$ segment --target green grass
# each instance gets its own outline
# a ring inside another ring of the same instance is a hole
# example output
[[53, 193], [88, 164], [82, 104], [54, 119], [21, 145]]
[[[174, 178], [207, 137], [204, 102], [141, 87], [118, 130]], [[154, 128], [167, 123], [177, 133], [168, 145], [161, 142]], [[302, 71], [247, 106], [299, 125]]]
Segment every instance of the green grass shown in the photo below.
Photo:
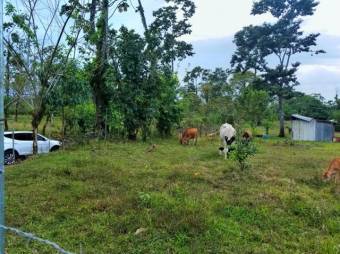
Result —
[[[18, 115], [18, 118], [16, 122], [15, 119], [14, 115], [9, 115], [8, 118], [9, 131], [15, 130], [16, 131], [28, 131], [32, 130], [31, 121], [32, 120], [30, 115]], [[52, 123], [47, 124], [46, 132], [46, 136], [50, 137], [51, 136], [56, 137], [60, 136], [61, 130], [61, 122], [60, 117], [54, 117]], [[45, 123], [45, 118], [44, 118], [39, 127], [38, 131], [41, 133], [44, 125]]]
[[[29, 159], [20, 164], [6, 168], [6, 216], [7, 224], [57, 242], [67, 250], [79, 253], [81, 245], [84, 253], [304, 253], [340, 253], [340, 207], [339, 188], [333, 183], [325, 183], [319, 178], [330, 159], [340, 155], [340, 144], [308, 143], [287, 144], [282, 141], [268, 141], [256, 140], [259, 152], [251, 161], [252, 169], [242, 172], [233, 161], [226, 161], [217, 154], [218, 141], [199, 141], [197, 146], [180, 146], [177, 140], [158, 140], [155, 152], [146, 153], [147, 144], [137, 143], [115, 143], [95, 142], [69, 150]], [[40, 244], [23, 240], [9, 233], [7, 240], [7, 253], [56, 253], [49, 248]], [[140, 228], [147, 228], [145, 232], [138, 235], [133, 234]]]

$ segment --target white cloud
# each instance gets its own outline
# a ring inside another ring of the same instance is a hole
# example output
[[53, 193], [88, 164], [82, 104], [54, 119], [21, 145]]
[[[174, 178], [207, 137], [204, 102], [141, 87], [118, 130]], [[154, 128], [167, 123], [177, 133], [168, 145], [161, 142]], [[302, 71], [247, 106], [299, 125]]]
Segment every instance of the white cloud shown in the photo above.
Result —
[[230, 1], [222, 0], [215, 0], [211, 1], [205, 0], [196, 0], [195, 3], [197, 7], [195, 15], [191, 20], [193, 32], [188, 38], [190, 40], [198, 40], [220, 38], [232, 36], [243, 27], [252, 24], [259, 24], [270, 19], [268, 15], [256, 17], [250, 15], [253, 0], [228, 0]]
[[[191, 20], [193, 31], [193, 33], [186, 38], [191, 41], [207, 39], [220, 38], [228, 36], [232, 36], [243, 27], [252, 24], [259, 24], [273, 19], [270, 15], [266, 15], [254, 16], [250, 15], [253, 2], [253, 0], [209, 0], [194, 0], [197, 7], [195, 16]], [[309, 32], [318, 32], [329, 35], [340, 35], [339, 22], [340, 0], [320, 0], [320, 4], [317, 8], [315, 15], [306, 18], [306, 22], [304, 24], [304, 29]]]
[[302, 91], [308, 94], [315, 93], [322, 94], [325, 98], [330, 99], [334, 98], [335, 94], [340, 92], [340, 65], [330, 65], [313, 64], [309, 65], [302, 65], [299, 70], [297, 74], [301, 85], [297, 87], [297, 90]]
[[306, 19], [305, 27], [306, 31], [313, 32], [319, 32], [323, 34], [339, 36], [340, 34], [339, 24], [340, 20], [339, 16], [340, 4], [340, 0], [319, 0], [320, 3], [314, 15]]
[[306, 74], [313, 73], [316, 71], [331, 72], [329, 73], [339, 74], [340, 76], [340, 66], [335, 65], [328, 65], [314, 64], [312, 65], [302, 65], [299, 70], [300, 73], [302, 74]]
[[[190, 41], [202, 40], [220, 38], [232, 36], [243, 27], [252, 24], [260, 24], [273, 18], [269, 15], [264, 15], [254, 16], [250, 15], [252, 5], [254, 0], [194, 0], [197, 8], [194, 16], [191, 20], [193, 33], [185, 38]], [[340, 0], [319, 0], [320, 3], [315, 14], [311, 17], [307, 17], [303, 27], [307, 32], [319, 32], [323, 34], [340, 36], [339, 20]], [[113, 26], [118, 28], [123, 24], [140, 32], [143, 31], [139, 14], [135, 12], [131, 7], [128, 13], [118, 14], [111, 20]], [[152, 22], [152, 12], [164, 4], [164, 0], [143, 0], [148, 23]], [[138, 6], [137, 0], [130, 0], [134, 7]]]

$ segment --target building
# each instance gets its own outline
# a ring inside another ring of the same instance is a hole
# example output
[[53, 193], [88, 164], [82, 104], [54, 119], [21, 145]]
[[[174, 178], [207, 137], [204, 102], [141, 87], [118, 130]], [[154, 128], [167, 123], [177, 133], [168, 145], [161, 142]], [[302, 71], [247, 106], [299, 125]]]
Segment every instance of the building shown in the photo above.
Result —
[[335, 129], [334, 122], [330, 121], [316, 119], [296, 114], [291, 116], [292, 122], [292, 136], [293, 140], [300, 141], [317, 141], [332, 142], [335, 135]]

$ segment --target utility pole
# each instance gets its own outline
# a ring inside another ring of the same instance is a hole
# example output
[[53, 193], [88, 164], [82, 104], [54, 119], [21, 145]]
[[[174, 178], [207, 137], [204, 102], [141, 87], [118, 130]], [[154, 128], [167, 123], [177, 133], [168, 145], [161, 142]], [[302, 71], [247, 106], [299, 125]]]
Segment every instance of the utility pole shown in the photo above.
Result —
[[[4, 77], [4, 57], [3, 50], [4, 52], [3, 45], [3, 0], [0, 0], [0, 225], [5, 225], [5, 191], [4, 185], [5, 181], [4, 174], [5, 174], [4, 167]], [[0, 228], [0, 254], [5, 254], [5, 229]]]

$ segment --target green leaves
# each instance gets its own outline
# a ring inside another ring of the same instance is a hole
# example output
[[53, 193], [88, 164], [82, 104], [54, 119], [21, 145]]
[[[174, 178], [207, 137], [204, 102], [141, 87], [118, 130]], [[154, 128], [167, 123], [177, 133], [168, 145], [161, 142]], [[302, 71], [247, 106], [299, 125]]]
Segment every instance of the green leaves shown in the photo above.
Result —
[[[245, 140], [242, 136], [242, 133], [238, 132], [235, 143], [232, 147], [232, 149], [233, 149], [231, 154], [232, 158], [238, 162], [241, 170], [249, 169], [250, 165], [248, 163], [249, 157], [256, 155], [257, 149], [253, 142], [249, 140]], [[239, 128], [240, 130], [243, 128]]]
[[314, 0], [287, 0], [283, 1], [269, 0], [260, 0], [253, 3], [252, 15], [257, 15], [269, 13], [277, 19], [272, 23], [265, 23], [260, 26], [248, 26], [244, 28], [235, 35], [234, 42], [237, 48], [232, 58], [231, 63], [237, 72], [243, 72], [251, 70], [258, 74], [259, 72], [263, 80], [267, 85], [266, 89], [271, 94], [277, 96], [279, 103], [280, 127], [281, 129], [280, 136], [284, 136], [284, 125], [283, 100], [291, 96], [295, 86], [299, 85], [296, 74], [300, 63], [292, 63], [292, 59], [294, 55], [302, 53], [322, 53], [325, 51], [319, 50], [314, 50], [313, 47], [317, 45], [316, 40], [320, 34], [311, 34], [305, 35], [301, 30], [302, 18], [314, 14], [315, 8], [319, 3]]
[[118, 4], [118, 8], [119, 12], [126, 12], [128, 10], [129, 6], [129, 5], [126, 1], [122, 1], [122, 2]]
[[[191, 33], [191, 25], [188, 18], [192, 17], [195, 11], [195, 6], [192, 0], [167, 0], [168, 3], [172, 3], [161, 8], [154, 12], [153, 11], [154, 20], [149, 29], [147, 37], [150, 49], [154, 50], [160, 58], [162, 64], [173, 71], [173, 63], [176, 59], [181, 60], [188, 56], [193, 55], [193, 49], [191, 44], [184, 41], [179, 40], [180, 37]], [[182, 13], [183, 18], [179, 20], [179, 13]]]
[[300, 16], [306, 16], [313, 15], [315, 10], [319, 3], [314, 0], [289, 0], [285, 1], [269, 0], [261, 0], [254, 3], [251, 14], [254, 15], [259, 15], [264, 14], [268, 12], [276, 18], [282, 19], [294, 19]]
[[9, 16], [16, 12], [16, 10], [13, 4], [12, 4], [8, 2], [7, 1], [4, 8], [5, 10], [5, 15], [8, 16]]

